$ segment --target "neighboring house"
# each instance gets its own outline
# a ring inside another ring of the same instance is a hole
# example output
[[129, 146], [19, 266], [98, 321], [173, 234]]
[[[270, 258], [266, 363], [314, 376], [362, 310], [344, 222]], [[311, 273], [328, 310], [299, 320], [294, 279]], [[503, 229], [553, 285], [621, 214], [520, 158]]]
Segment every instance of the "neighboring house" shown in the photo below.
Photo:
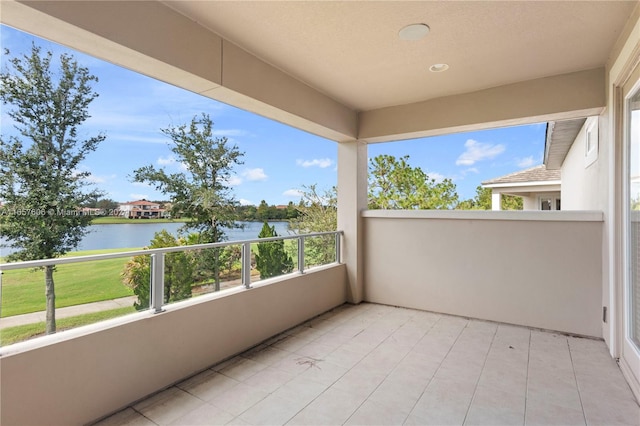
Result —
[[597, 189], [602, 187], [602, 183], [598, 179], [600, 167], [598, 160], [599, 152], [598, 121], [597, 117], [584, 118], [549, 122], [547, 126], [544, 157], [544, 164], [536, 167], [483, 182], [482, 186], [492, 189], [492, 210], [500, 210], [500, 194], [522, 196], [524, 210], [562, 210], [589, 210], [604, 210], [607, 204], [597, 197]]
[[482, 182], [482, 186], [486, 188], [491, 188], [492, 192], [492, 210], [501, 210], [501, 194], [523, 197], [523, 210], [561, 210], [561, 175], [560, 170], [548, 170], [544, 164], [538, 166]]
[[161, 208], [160, 204], [147, 201], [146, 199], [125, 203], [119, 205], [120, 215], [130, 219], [141, 219], [160, 218], [165, 217], [166, 210]]

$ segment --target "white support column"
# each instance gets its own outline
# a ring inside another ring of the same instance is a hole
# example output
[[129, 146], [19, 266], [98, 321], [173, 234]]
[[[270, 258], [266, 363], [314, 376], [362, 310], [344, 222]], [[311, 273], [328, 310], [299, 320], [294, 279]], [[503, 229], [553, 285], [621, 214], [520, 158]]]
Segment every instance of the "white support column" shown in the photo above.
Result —
[[492, 210], [501, 210], [501, 193], [496, 191], [495, 189], [492, 189]]
[[364, 245], [361, 212], [367, 208], [367, 144], [360, 141], [338, 143], [338, 230], [344, 231], [342, 251], [342, 262], [346, 264], [348, 279], [347, 300], [351, 303], [359, 303], [363, 301], [364, 293], [363, 262], [363, 255]]

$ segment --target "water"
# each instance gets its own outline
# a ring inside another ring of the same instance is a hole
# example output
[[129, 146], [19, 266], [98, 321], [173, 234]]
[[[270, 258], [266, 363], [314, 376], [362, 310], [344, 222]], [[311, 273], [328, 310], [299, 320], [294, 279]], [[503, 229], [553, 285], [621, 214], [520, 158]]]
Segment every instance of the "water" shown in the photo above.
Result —
[[[183, 224], [179, 223], [146, 223], [142, 224], [117, 224], [91, 225], [89, 233], [84, 237], [77, 250], [91, 250], [125, 248], [139, 248], [148, 245], [155, 233], [165, 229], [175, 235]], [[244, 229], [229, 229], [224, 231], [229, 241], [256, 239], [263, 226], [263, 222], [238, 222], [244, 225]], [[288, 229], [288, 222], [270, 222], [270, 226], [274, 226], [277, 234], [283, 236], [292, 235]], [[1, 248], [1, 256], [11, 254], [12, 250], [8, 248]], [[0, 244], [6, 241], [0, 238]]]

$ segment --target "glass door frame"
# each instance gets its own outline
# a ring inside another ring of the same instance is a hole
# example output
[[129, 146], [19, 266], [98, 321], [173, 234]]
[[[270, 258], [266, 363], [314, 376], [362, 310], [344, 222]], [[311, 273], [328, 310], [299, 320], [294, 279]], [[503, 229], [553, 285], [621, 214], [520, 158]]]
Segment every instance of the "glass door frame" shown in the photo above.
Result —
[[631, 332], [632, 328], [632, 318], [631, 281], [633, 276], [632, 271], [633, 266], [631, 245], [633, 242], [631, 236], [631, 197], [630, 178], [631, 174], [630, 165], [631, 146], [630, 135], [631, 113], [629, 107], [631, 98], [635, 95], [640, 94], [640, 64], [636, 64], [629, 74], [627, 80], [618, 87], [617, 106], [619, 116], [615, 123], [618, 128], [617, 134], [621, 141], [621, 181], [622, 193], [619, 202], [621, 223], [621, 260], [621, 285], [618, 289], [620, 293], [616, 303], [617, 345], [617, 354], [620, 366], [628, 380], [640, 385], [640, 346], [632, 340]]

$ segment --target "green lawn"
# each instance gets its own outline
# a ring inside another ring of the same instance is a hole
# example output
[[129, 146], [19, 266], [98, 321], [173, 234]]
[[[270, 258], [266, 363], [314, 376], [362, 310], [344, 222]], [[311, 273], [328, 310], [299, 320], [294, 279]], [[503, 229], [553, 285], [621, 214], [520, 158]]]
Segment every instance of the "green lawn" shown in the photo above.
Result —
[[[127, 257], [107, 260], [60, 265], [56, 268], [54, 275], [57, 308], [129, 296], [134, 293], [122, 283], [121, 276], [125, 263], [130, 259]], [[40, 311], [45, 310], [44, 271], [31, 269], [5, 271], [2, 276], [2, 317]], [[69, 256], [75, 256], [130, 251], [136, 249], [111, 249], [109, 250], [95, 250], [70, 253]]]
[[[77, 327], [136, 312], [135, 308], [131, 307], [125, 307], [116, 309], [87, 314], [66, 318], [60, 319], [56, 321], [58, 331]], [[0, 331], [0, 346], [4, 346], [44, 334], [45, 330], [45, 322], [36, 323], [6, 328]]]

